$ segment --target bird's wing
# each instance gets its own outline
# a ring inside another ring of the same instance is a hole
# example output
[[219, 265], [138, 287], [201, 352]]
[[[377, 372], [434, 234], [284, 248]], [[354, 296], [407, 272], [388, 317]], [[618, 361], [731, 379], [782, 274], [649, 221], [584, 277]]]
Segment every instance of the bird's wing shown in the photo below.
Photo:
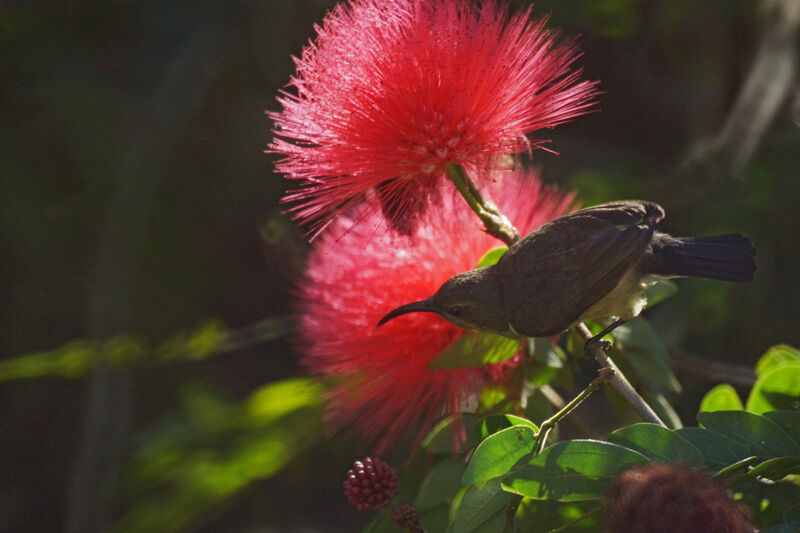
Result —
[[636, 265], [651, 239], [656, 222], [663, 217], [663, 211], [658, 205], [646, 202], [627, 201], [611, 203], [580, 210], [544, 225], [513, 246], [497, 264], [504, 307], [511, 324], [519, 333], [530, 336], [543, 336], [555, 334], [568, 328], [584, 311], [611, 291], [630, 268]]

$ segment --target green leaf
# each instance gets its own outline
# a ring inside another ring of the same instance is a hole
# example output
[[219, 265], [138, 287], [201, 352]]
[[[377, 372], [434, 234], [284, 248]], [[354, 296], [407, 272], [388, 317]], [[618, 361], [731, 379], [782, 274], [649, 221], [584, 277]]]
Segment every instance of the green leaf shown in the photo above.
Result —
[[471, 413], [456, 413], [445, 418], [438, 423], [428, 434], [422, 442], [422, 446], [430, 453], [449, 455], [455, 452], [465, 452], [475, 447], [481, 440], [474, 435], [468, 434], [465, 441], [457, 438], [458, 433], [462, 431], [462, 427], [473, 427], [477, 423], [478, 417]]
[[482, 440], [499, 431], [515, 425], [521, 425], [530, 427], [534, 433], [538, 432], [538, 427], [528, 419], [510, 414], [496, 414], [486, 416], [475, 425], [474, 430], [477, 436]]
[[476, 268], [493, 265], [497, 263], [504, 253], [508, 250], [508, 246], [502, 246], [500, 247], [494, 248], [485, 253], [478, 261], [475, 267]]
[[651, 286], [645, 291], [644, 296], [647, 300], [646, 308], [650, 308], [678, 293], [678, 286], [675, 282], [668, 280], [661, 280]]
[[655, 461], [664, 462], [676, 462], [687, 461], [694, 465], [700, 466], [704, 464], [704, 458], [701, 452], [693, 445], [673, 431], [656, 424], [644, 423], [639, 423], [616, 430], [609, 435], [608, 440], [612, 442], [640, 452]]
[[648, 382], [661, 385], [671, 392], [680, 393], [681, 387], [669, 364], [669, 354], [656, 332], [648, 322], [640, 316], [614, 329], [611, 334], [619, 343], [627, 359], [638, 375]]
[[[446, 531], [450, 523], [449, 509], [449, 505], [443, 505], [427, 511], [418, 511], [418, 518], [420, 523], [426, 532], [442, 531]], [[393, 531], [399, 531], [395, 525]]]
[[428, 365], [431, 369], [449, 369], [481, 366], [498, 363], [512, 358], [520, 349], [520, 341], [489, 333], [474, 331], [466, 331], [449, 346], [440, 352]]
[[563, 368], [567, 357], [563, 350], [558, 346], [551, 343], [549, 338], [528, 338], [529, 348], [529, 352], [535, 361], [547, 367], [554, 368]]
[[765, 417], [745, 411], [718, 411], [698, 413], [697, 419], [704, 427], [720, 433], [746, 446], [750, 455], [755, 455], [763, 459], [793, 455], [800, 455], [800, 445], [776, 424]]
[[760, 533], [797, 533], [800, 529], [800, 521], [793, 521], [791, 522], [787, 522], [771, 527], [767, 529], [760, 530]]
[[444, 459], [434, 466], [425, 477], [421, 484], [415, 500], [415, 507], [421, 511], [433, 509], [448, 502], [461, 488], [461, 479], [466, 467], [462, 459]]
[[462, 497], [455, 516], [453, 533], [467, 533], [474, 530], [492, 518], [507, 505], [517, 497], [502, 490], [500, 478], [488, 482], [481, 488], [474, 486], [469, 487]]
[[774, 422], [778, 425], [797, 442], [800, 443], [800, 411], [788, 410], [777, 410], [763, 413], [763, 416]]
[[756, 364], [755, 370], [757, 375], [760, 376], [773, 369], [790, 364], [800, 364], [800, 351], [789, 345], [783, 344], [779, 344], [768, 349], [766, 353], [762, 356]]
[[749, 456], [748, 449], [742, 444], [718, 432], [697, 427], [686, 427], [676, 431], [676, 433], [697, 448], [703, 456], [708, 467], [713, 471], [718, 471], [727, 466]]
[[646, 400], [656, 413], [669, 428], [674, 430], [683, 427], [682, 421], [673, 407], [669, 402], [664, 394], [656, 391], [644, 389], [643, 394]]
[[783, 519], [789, 522], [794, 521], [800, 521], [800, 503], [791, 506], [786, 509], [783, 513]]
[[737, 476], [740, 480], [745, 478], [743, 474], [746, 470], [746, 469], [759, 462], [759, 458], [755, 456], [750, 456], [732, 464], [728, 465], [714, 474], [714, 478], [721, 480], [726, 483], [735, 483]]
[[636, 451], [615, 444], [592, 440], [561, 441], [545, 449], [525, 466], [505, 477], [502, 484], [504, 490], [533, 499], [540, 499], [564, 501], [582, 501], [602, 498], [608, 488], [622, 472], [635, 465], [647, 462], [647, 457]]
[[744, 407], [735, 389], [731, 386], [727, 384], [720, 384], [710, 390], [703, 398], [700, 405], [699, 411], [704, 412], [735, 410], [742, 410]]
[[800, 474], [800, 457], [781, 457], [777, 458], [771, 459], [762, 462], [747, 473], [747, 478], [754, 479], [764, 478], [773, 481], [778, 481], [791, 474]]
[[509, 516], [505, 509], [500, 509], [487, 520], [471, 531], [475, 533], [515, 533], [514, 524], [513, 520], [509, 520]]
[[76, 378], [85, 375], [93, 366], [98, 358], [100, 346], [96, 341], [76, 340], [68, 343], [54, 351], [29, 354], [0, 361], [0, 382], [49, 376], [57, 376], [71, 378]]
[[228, 339], [230, 333], [225, 324], [217, 320], [200, 323], [191, 333], [186, 344], [187, 352], [189, 357], [195, 359], [204, 359], [212, 355], [217, 351], [224, 341]]
[[774, 367], [760, 375], [750, 394], [746, 406], [747, 410], [758, 414], [775, 410], [800, 410], [800, 363], [790, 363], [783, 366]]
[[519, 425], [504, 429], [488, 437], [478, 446], [473, 455], [462, 478], [462, 484], [467, 485], [480, 485], [493, 478], [504, 475], [510, 471], [521, 459], [532, 452], [536, 441], [534, 431], [529, 425]]
[[245, 411], [252, 421], [262, 424], [273, 421], [298, 409], [305, 407], [321, 405], [323, 388], [311, 378], [290, 378], [263, 386], [256, 390], [247, 400], [245, 404]]

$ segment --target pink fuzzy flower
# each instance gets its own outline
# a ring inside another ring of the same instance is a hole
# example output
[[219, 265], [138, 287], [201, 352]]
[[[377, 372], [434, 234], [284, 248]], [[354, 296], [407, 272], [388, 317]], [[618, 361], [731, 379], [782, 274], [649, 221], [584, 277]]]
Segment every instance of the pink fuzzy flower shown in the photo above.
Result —
[[[326, 379], [330, 385], [328, 400], [328, 418], [335, 428], [347, 427], [375, 445], [377, 454], [405, 438], [422, 437], [438, 418], [456, 411], [488, 379], [498, 379], [503, 372], [487, 373], [488, 368], [432, 369], [427, 365], [465, 332], [431, 313], [410, 313], [377, 328], [378, 319], [399, 305], [429, 297], [450, 276], [472, 268], [487, 251], [498, 246], [496, 240], [479, 230], [479, 221], [465, 203], [451, 191], [443, 191], [438, 209], [430, 209], [423, 215], [413, 237], [386, 232], [386, 220], [365, 205], [346, 216], [339, 217], [314, 243], [305, 278], [299, 286], [299, 302], [302, 361], [308, 370]], [[570, 210], [573, 196], [542, 186], [535, 172], [497, 171], [491, 189], [499, 206], [523, 233]], [[353, 227], [353, 220], [367, 215], [367, 223]]]
[[489, 0], [478, 3], [469, 0], [353, 0], [338, 5], [326, 17], [314, 40], [304, 49], [290, 84], [295, 89], [278, 97], [284, 111], [269, 113], [275, 124], [275, 138], [269, 150], [283, 156], [275, 168], [300, 184], [285, 196], [296, 219], [310, 226], [315, 235], [337, 216], [368, 195], [378, 196], [371, 209], [381, 208], [392, 228], [409, 235], [451, 163], [463, 165], [472, 178], [484, 182], [489, 173], [501, 166], [499, 155], [525, 152], [546, 142], [527, 137], [541, 128], [551, 128], [586, 112], [593, 104], [596, 84], [578, 79], [580, 72], [569, 68], [579, 54], [571, 42], [558, 43], [558, 34], [545, 29], [546, 19], [532, 20], [529, 9], [511, 14], [505, 1]]

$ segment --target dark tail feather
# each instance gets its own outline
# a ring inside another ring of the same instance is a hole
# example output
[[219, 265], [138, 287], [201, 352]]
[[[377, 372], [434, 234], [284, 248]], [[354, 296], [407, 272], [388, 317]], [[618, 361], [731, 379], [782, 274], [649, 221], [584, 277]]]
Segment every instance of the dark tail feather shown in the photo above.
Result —
[[737, 282], [751, 281], [756, 268], [754, 258], [756, 250], [748, 237], [741, 234], [729, 234], [711, 237], [685, 238], [678, 238], [658, 233], [652, 241], [653, 260], [652, 273], [667, 276], [699, 277]]

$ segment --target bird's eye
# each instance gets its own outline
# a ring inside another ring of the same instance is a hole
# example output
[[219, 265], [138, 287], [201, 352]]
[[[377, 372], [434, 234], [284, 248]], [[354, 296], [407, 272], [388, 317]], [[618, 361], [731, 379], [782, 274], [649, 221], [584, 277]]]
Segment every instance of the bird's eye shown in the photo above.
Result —
[[452, 316], [459, 316], [462, 312], [464, 308], [463, 307], [463, 306], [454, 305], [447, 308], [447, 313]]

